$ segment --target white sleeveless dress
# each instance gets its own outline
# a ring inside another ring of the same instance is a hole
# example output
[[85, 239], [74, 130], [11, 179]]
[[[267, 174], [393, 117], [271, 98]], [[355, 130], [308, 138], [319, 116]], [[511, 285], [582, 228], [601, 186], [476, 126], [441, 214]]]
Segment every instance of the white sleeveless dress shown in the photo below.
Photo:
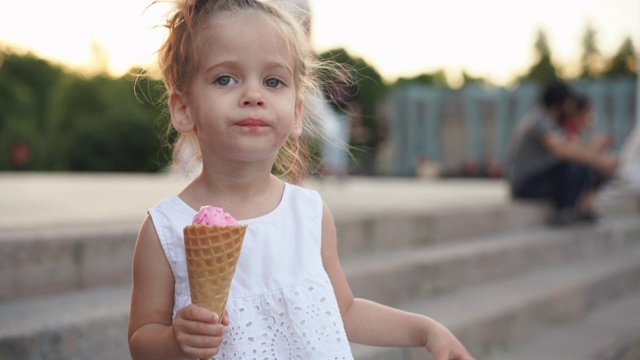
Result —
[[[278, 360], [293, 359], [353, 359], [333, 289], [322, 264], [321, 249], [322, 200], [317, 192], [286, 183], [280, 205], [271, 212], [261, 217], [238, 221], [248, 226], [235, 275], [232, 282], [227, 308], [230, 321], [219, 352], [213, 359], [260, 359]], [[191, 303], [184, 250], [183, 228], [191, 223], [196, 212], [176, 195], [161, 202], [149, 210], [163, 249], [176, 279], [173, 314]]]

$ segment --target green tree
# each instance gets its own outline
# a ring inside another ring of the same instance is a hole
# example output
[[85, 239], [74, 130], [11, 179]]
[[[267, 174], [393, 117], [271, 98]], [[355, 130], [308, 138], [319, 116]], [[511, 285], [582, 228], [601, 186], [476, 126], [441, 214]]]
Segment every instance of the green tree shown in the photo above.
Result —
[[46, 169], [42, 155], [46, 153], [43, 137], [46, 131], [46, 125], [49, 118], [49, 96], [56, 83], [65, 75], [61, 68], [53, 65], [31, 54], [19, 55], [9, 49], [0, 49], [0, 169], [11, 169], [10, 151], [16, 144], [21, 143], [27, 145], [32, 157], [27, 165], [28, 169]]
[[602, 72], [603, 57], [598, 47], [596, 30], [590, 25], [588, 25], [582, 39], [582, 53], [580, 59], [580, 63], [581, 71], [579, 77], [583, 79], [595, 78], [601, 74]]
[[463, 87], [464, 85], [477, 84], [488, 84], [487, 80], [481, 77], [475, 77], [471, 75], [464, 71], [462, 72], [463, 78]]
[[[367, 172], [372, 171], [374, 152], [377, 145], [377, 139], [376, 135], [380, 121], [378, 107], [387, 93], [387, 86], [378, 71], [361, 58], [351, 56], [345, 49], [340, 48], [330, 50], [319, 54], [320, 61], [328, 62], [337, 64], [337, 69], [342, 71], [347, 70], [352, 81], [356, 88], [355, 102], [359, 105], [362, 122], [361, 126], [356, 133], [361, 134], [369, 134], [363, 136], [358, 139], [352, 140], [351, 144], [359, 148], [352, 154], [361, 171]], [[328, 74], [321, 74], [320, 79], [334, 82], [335, 78], [330, 78], [322, 79]], [[327, 92], [331, 92], [330, 86], [325, 82]]]
[[89, 78], [75, 77], [64, 83], [57, 92], [53, 122], [54, 131], [58, 152], [56, 168], [64, 170], [81, 171], [157, 171], [162, 165], [158, 157], [161, 153], [160, 131], [157, 121], [160, 113], [158, 109], [152, 106], [153, 100], [148, 104], [140, 103], [140, 97], [135, 97], [132, 77], [127, 76], [115, 79], [104, 76], [96, 76]]
[[604, 76], [611, 78], [626, 76], [635, 76], [637, 73], [637, 57], [633, 43], [630, 37], [628, 35], [623, 41], [618, 51], [611, 59], [605, 72]]
[[[15, 144], [27, 144], [33, 157], [26, 168], [37, 170], [58, 170], [69, 171], [78, 170], [101, 171], [156, 171], [167, 163], [167, 153], [163, 147], [163, 128], [169, 121], [160, 122], [162, 112], [158, 105], [163, 99], [164, 90], [161, 81], [145, 77], [138, 78], [128, 75], [118, 78], [109, 77], [105, 72], [98, 71], [98, 75], [83, 75], [65, 70], [31, 54], [20, 54], [7, 48], [0, 48], [0, 170], [12, 169], [10, 155]], [[131, 73], [139, 73], [141, 69], [132, 69]]]
[[536, 36], [536, 40], [534, 45], [536, 57], [536, 61], [535, 62], [526, 74], [519, 78], [520, 81], [527, 81], [527, 80], [544, 83], [552, 80], [558, 78], [558, 72], [552, 60], [552, 54], [548, 42], [546, 34], [543, 29], [539, 29]]
[[447, 86], [448, 80], [444, 71], [445, 70], [440, 70], [433, 73], [428, 73], [420, 74], [416, 76], [412, 77], [399, 77], [393, 85], [393, 86], [397, 86], [411, 84], [415, 84], [431, 86]]

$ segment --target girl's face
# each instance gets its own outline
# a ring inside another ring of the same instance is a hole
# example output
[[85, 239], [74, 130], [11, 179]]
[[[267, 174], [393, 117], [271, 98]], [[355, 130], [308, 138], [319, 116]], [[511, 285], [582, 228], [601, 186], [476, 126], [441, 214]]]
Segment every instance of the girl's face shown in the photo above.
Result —
[[203, 161], [243, 162], [250, 161], [273, 161], [279, 149], [288, 137], [298, 137], [301, 132], [302, 101], [297, 98], [294, 77], [294, 58], [284, 37], [275, 26], [271, 25], [257, 14], [250, 12], [224, 12], [213, 17], [210, 24], [201, 31], [199, 45], [200, 66], [195, 75], [187, 96], [177, 100], [178, 107], [172, 110], [172, 118], [177, 129], [182, 132], [195, 131], [202, 153]]

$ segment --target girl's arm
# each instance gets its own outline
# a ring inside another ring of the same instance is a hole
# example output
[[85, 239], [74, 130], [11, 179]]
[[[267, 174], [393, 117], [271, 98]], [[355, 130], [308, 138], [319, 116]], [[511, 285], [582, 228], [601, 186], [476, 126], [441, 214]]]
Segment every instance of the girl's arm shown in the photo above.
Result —
[[[131, 355], [133, 359], [180, 359], [185, 357], [200, 358], [209, 358], [217, 353], [224, 327], [217, 324], [217, 317], [209, 310], [192, 305], [180, 310], [172, 322], [172, 315], [174, 300], [174, 277], [163, 251], [151, 218], [147, 216], [140, 229], [133, 256], [133, 283], [128, 335]], [[223, 323], [229, 323], [225, 316]]]
[[399, 310], [367, 300], [354, 298], [338, 258], [336, 229], [331, 212], [325, 204], [323, 211], [322, 238], [322, 254], [324, 267], [329, 276], [334, 289], [349, 341], [376, 346], [403, 347], [426, 347], [434, 356], [436, 360], [472, 360], [473, 358], [451, 332], [438, 322], [428, 317]]

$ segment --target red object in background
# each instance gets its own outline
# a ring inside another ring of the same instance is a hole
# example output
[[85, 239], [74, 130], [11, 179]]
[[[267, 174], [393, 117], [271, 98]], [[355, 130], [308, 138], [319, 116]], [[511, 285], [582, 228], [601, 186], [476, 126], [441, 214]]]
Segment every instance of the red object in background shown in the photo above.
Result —
[[499, 164], [495, 163], [491, 163], [487, 168], [487, 176], [491, 178], [500, 178], [504, 176], [504, 171], [503, 167]]
[[465, 161], [463, 164], [463, 172], [464, 176], [475, 177], [479, 175], [481, 171], [481, 167], [477, 162], [473, 161]]
[[27, 169], [28, 164], [31, 158], [31, 154], [29, 146], [23, 142], [18, 142], [12, 147], [10, 155], [10, 162], [12, 169], [17, 170], [23, 170]]

